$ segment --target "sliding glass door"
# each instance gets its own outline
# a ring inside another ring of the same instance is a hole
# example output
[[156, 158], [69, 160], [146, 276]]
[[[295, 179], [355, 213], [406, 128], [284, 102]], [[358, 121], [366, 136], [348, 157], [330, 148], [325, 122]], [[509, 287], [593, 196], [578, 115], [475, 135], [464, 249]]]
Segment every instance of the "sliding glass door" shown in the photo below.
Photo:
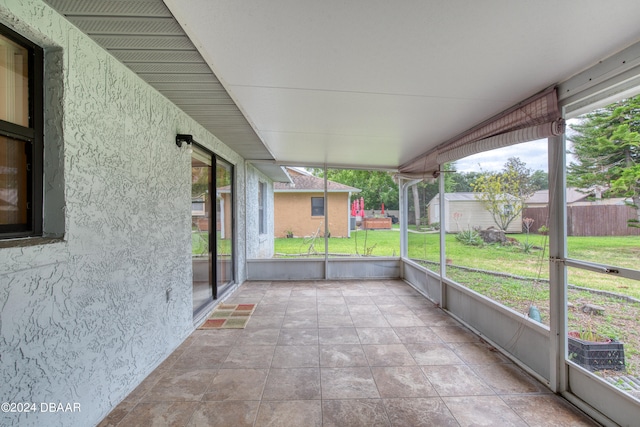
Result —
[[212, 302], [215, 294], [212, 280], [213, 274], [211, 235], [213, 229], [212, 224], [212, 216], [213, 212], [211, 194], [214, 173], [212, 168], [214, 159], [212, 154], [194, 146], [192, 157], [192, 186], [191, 193], [192, 203], [191, 207], [192, 219], [192, 256], [193, 278], [193, 310], [194, 316]]
[[223, 294], [234, 280], [234, 213], [233, 209], [234, 203], [233, 166], [200, 147], [194, 146], [192, 157], [192, 188], [191, 192], [192, 204], [192, 254], [193, 276], [193, 311], [195, 316]]
[[234, 280], [234, 237], [233, 222], [234, 214], [233, 210], [234, 200], [233, 166], [220, 159], [216, 159], [216, 212], [215, 261], [216, 280], [214, 291], [214, 298], [219, 297]]

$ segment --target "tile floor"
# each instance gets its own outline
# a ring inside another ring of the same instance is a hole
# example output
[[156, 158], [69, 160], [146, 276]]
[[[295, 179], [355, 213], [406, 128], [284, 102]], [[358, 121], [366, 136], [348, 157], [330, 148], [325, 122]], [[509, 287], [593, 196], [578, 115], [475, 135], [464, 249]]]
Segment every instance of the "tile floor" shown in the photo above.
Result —
[[317, 426], [591, 426], [597, 425], [513, 364], [401, 281], [281, 282], [246, 282], [225, 302], [258, 304], [246, 329], [196, 330], [178, 349], [103, 420], [100, 426]]

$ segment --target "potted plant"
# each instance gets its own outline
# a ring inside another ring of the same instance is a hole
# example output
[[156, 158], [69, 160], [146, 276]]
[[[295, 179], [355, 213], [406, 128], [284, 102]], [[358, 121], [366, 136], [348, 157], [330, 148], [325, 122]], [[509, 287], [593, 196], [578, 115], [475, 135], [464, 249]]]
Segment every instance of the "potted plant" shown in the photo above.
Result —
[[591, 330], [583, 330], [581, 331], [570, 331], [568, 334], [568, 347], [569, 359], [575, 363], [591, 371], [610, 370], [625, 371], [624, 347], [623, 343], [611, 338], [605, 337], [596, 333]]
[[286, 239], [287, 238], [293, 238], [294, 236], [294, 234], [292, 230], [290, 229], [289, 229], [285, 230]]

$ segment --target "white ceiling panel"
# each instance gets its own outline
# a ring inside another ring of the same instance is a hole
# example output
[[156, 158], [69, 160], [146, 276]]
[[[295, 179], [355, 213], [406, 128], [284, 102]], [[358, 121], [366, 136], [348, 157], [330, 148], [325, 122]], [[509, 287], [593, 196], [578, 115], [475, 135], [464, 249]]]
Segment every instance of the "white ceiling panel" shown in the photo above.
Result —
[[[318, 163], [318, 144], [327, 146], [321, 157], [323, 162], [334, 164], [352, 164], [353, 160], [345, 160], [345, 150], [363, 158], [371, 159], [372, 165], [394, 168], [406, 158], [412, 158], [424, 152], [424, 140], [429, 136], [442, 140], [455, 136], [458, 115], [463, 115], [477, 122], [484, 119], [484, 109], [500, 110], [508, 108], [513, 103], [502, 101], [490, 101], [375, 94], [251, 87], [234, 87], [235, 100], [248, 111], [260, 111], [252, 117], [260, 135], [278, 160], [291, 160], [294, 147], [299, 156], [298, 162]], [[382, 142], [374, 147], [368, 141], [374, 140]], [[333, 151], [335, 147], [340, 147], [339, 152]], [[414, 125], [423, 122], [423, 127]], [[373, 156], [380, 158], [373, 162]], [[355, 145], [347, 149], [345, 145]]]
[[543, 89], [559, 83], [640, 39], [640, 1], [603, 2], [599, 0], [540, 0], [533, 2], [505, 0], [468, 1], [410, 0], [394, 2], [383, 0], [368, 1], [232, 0], [165, 0], [167, 6], [278, 161], [395, 167]]
[[503, 0], [348, 0], [163, 0], [45, 0], [75, 24], [248, 160], [356, 166], [393, 169], [541, 90], [560, 83], [640, 40], [640, 0], [547, 0], [525, 1]]

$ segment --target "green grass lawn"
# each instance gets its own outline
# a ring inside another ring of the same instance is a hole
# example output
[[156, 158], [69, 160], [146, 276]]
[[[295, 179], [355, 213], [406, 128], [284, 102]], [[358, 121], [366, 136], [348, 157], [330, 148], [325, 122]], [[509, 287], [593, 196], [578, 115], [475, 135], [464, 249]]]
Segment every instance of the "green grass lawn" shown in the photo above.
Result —
[[[528, 254], [519, 246], [486, 245], [481, 247], [465, 245], [455, 239], [455, 235], [449, 233], [446, 237], [446, 258], [454, 265], [527, 277], [548, 279], [548, 246], [547, 237], [542, 235], [528, 235], [528, 242], [535, 246]], [[587, 261], [602, 262], [619, 267], [636, 268], [640, 265], [640, 239], [636, 236], [625, 236], [621, 237], [568, 237], [568, 252], [570, 257]], [[343, 255], [398, 256], [400, 234], [397, 229], [385, 230], [354, 231], [351, 238], [329, 238], [329, 252], [330, 256]], [[634, 281], [577, 269], [569, 268], [569, 282], [577, 286], [605, 290], [640, 298], [640, 283]], [[322, 237], [314, 241], [301, 238], [276, 238], [275, 243], [275, 253], [281, 255], [323, 256], [325, 248]], [[439, 262], [439, 233], [409, 233], [409, 258]], [[527, 241], [527, 236], [522, 234], [509, 235], [520, 242]]]
[[[587, 330], [602, 336], [608, 337], [624, 343], [627, 374], [636, 376], [640, 375], [640, 307], [640, 303], [630, 303], [621, 299], [576, 289], [568, 289], [568, 300], [570, 304], [568, 312], [568, 330], [573, 331]], [[539, 310], [544, 324], [549, 325], [550, 316], [549, 303], [549, 290], [548, 283], [531, 280], [522, 280], [511, 277], [503, 277], [452, 267], [447, 270], [447, 276], [459, 283], [463, 284], [473, 290], [526, 316], [530, 306], [534, 304]], [[581, 309], [586, 303], [606, 308], [603, 315], [591, 315], [586, 313]]]
[[[192, 232], [192, 255], [203, 255], [208, 254], [209, 250], [209, 239], [210, 237], [208, 232]], [[230, 239], [221, 239], [218, 231], [216, 236], [217, 244], [217, 255], [227, 255], [231, 254], [232, 243]]]

